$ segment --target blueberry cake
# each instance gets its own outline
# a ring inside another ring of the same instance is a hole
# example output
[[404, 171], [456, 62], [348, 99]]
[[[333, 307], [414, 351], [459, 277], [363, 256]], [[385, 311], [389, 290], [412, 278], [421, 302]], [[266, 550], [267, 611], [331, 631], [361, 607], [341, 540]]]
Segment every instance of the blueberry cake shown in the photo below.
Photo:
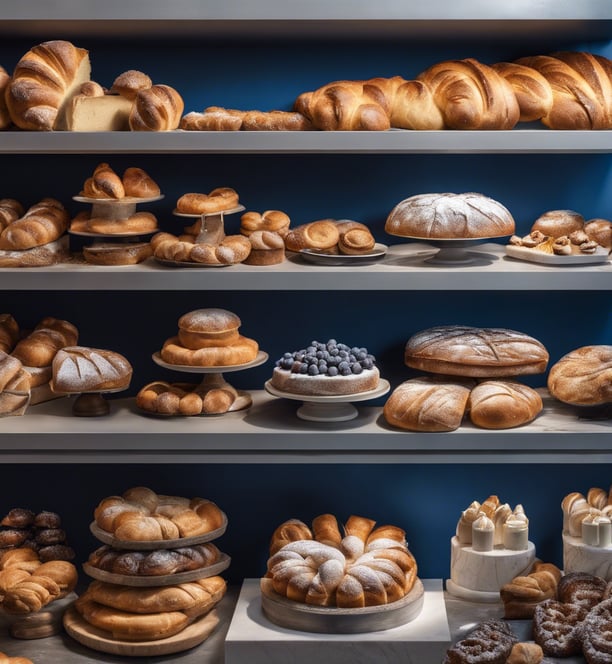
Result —
[[375, 364], [375, 358], [364, 347], [353, 347], [337, 342], [334, 338], [324, 343], [314, 341], [307, 347], [297, 351], [285, 353], [276, 363], [271, 382], [273, 387], [281, 391], [309, 396], [328, 396], [354, 394], [373, 390], [378, 386], [380, 374]]

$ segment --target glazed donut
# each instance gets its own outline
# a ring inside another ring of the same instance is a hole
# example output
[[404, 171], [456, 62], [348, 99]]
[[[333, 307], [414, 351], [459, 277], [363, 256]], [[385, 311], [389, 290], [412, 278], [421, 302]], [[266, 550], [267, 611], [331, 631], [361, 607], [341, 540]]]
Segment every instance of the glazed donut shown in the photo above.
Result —
[[259, 348], [256, 341], [243, 336], [239, 334], [238, 341], [227, 346], [195, 349], [190, 349], [180, 345], [178, 335], [167, 339], [163, 345], [161, 352], [161, 359], [170, 364], [188, 366], [228, 366], [244, 364], [255, 359]]
[[557, 238], [561, 236], [569, 236], [572, 232], [584, 229], [585, 220], [582, 215], [572, 210], [552, 210], [545, 213], [538, 218], [531, 227], [531, 231], [539, 231], [548, 237]]
[[290, 218], [286, 213], [276, 210], [269, 210], [262, 213], [251, 211], [245, 212], [241, 217], [240, 233], [248, 237], [255, 231], [272, 231], [277, 233], [283, 237], [287, 234], [290, 224]]
[[185, 194], [178, 199], [176, 206], [176, 211], [185, 214], [209, 214], [227, 210], [237, 207], [239, 203], [239, 198], [237, 193], [234, 189], [227, 187], [220, 187], [212, 190], [209, 194], [195, 193], [189, 193]]
[[145, 233], [152, 232], [157, 230], [157, 220], [154, 214], [144, 211], [137, 212], [127, 219], [118, 219], [90, 218], [87, 222], [86, 227], [89, 232], [112, 235], [116, 234], [131, 233]]

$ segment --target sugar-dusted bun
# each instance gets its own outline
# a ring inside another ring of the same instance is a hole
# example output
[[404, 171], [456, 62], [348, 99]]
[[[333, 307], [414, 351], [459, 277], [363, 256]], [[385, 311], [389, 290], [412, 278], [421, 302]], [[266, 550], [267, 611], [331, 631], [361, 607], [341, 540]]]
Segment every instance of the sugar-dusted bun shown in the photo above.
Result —
[[130, 128], [134, 131], [170, 131], [178, 128], [184, 108], [184, 102], [180, 94], [173, 88], [167, 85], [158, 84], [147, 88], [142, 88], [137, 91], [134, 101], [134, 105], [130, 113], [129, 120]]
[[135, 70], [128, 70], [118, 76], [113, 83], [110, 91], [120, 95], [132, 101], [135, 100], [137, 93], [141, 90], [150, 88], [152, 84], [151, 78], [143, 72]]
[[251, 211], [245, 212], [241, 217], [241, 222], [240, 231], [244, 236], [249, 236], [256, 231], [274, 231], [284, 237], [289, 230], [290, 222], [289, 216], [284, 212], [277, 210], [268, 210], [261, 213]]
[[241, 320], [236, 314], [224, 309], [212, 308], [194, 310], [183, 315], [178, 319], [178, 337], [181, 344], [189, 349], [196, 350], [200, 348], [219, 346], [227, 346], [237, 341], [239, 337], [238, 329], [241, 325]]
[[65, 128], [65, 111], [72, 97], [79, 92], [80, 86], [90, 78], [90, 67], [88, 51], [75, 47], [71, 42], [60, 40], [52, 40], [36, 45], [22, 57], [17, 64], [6, 92], [6, 103], [13, 123], [22, 129], [47, 131]]
[[511, 235], [515, 232], [515, 222], [510, 212], [500, 203], [479, 193], [432, 193], [412, 196], [398, 203], [391, 211], [385, 223], [385, 232], [396, 236], [436, 239], [487, 238]]
[[606, 345], [595, 345], [582, 347], [572, 351], [563, 357], [551, 367], [548, 378], [547, 385], [550, 392], [555, 398], [569, 404], [589, 406], [598, 405], [612, 402], [612, 346]]
[[385, 403], [383, 413], [388, 424], [403, 429], [414, 431], [452, 431], [460, 426], [465, 413], [471, 389], [475, 383], [469, 379], [429, 376], [425, 376], [405, 381], [394, 390]]
[[542, 399], [534, 389], [515, 381], [501, 380], [494, 380], [481, 382], [471, 391], [468, 406], [471, 421], [477, 426], [489, 429], [505, 429], [523, 425], [534, 420], [543, 408]]
[[557, 238], [561, 236], [568, 236], [575, 231], [583, 230], [585, 222], [584, 217], [580, 214], [572, 210], [554, 210], [543, 213], [533, 224], [530, 231], [539, 231], [546, 236]]
[[239, 201], [237, 192], [233, 189], [228, 187], [220, 187], [212, 190], [209, 194], [197, 193], [189, 193], [185, 194], [178, 199], [176, 206], [176, 211], [180, 213], [189, 214], [208, 214], [231, 209], [237, 207]]
[[79, 94], [88, 97], [101, 97], [105, 95], [105, 91], [103, 87], [98, 83], [94, 81], [86, 81], [80, 86], [79, 90]]
[[53, 360], [53, 370], [52, 389], [59, 393], [71, 393], [94, 392], [119, 389], [126, 389], [129, 385], [132, 375], [132, 367], [124, 356], [114, 351], [80, 346], [69, 346], [58, 351]]
[[107, 163], [100, 163], [95, 169], [93, 175], [85, 181], [81, 195], [92, 198], [109, 199], [122, 199], [125, 195], [125, 190], [122, 180]]
[[320, 220], [307, 223], [290, 230], [285, 237], [285, 245], [288, 250], [298, 252], [302, 249], [328, 249], [337, 245], [339, 238], [339, 232], [337, 227], [333, 220], [328, 219], [326, 220]]
[[154, 254], [149, 242], [140, 242], [138, 243], [98, 243], [88, 246], [83, 246], [83, 255], [86, 262], [97, 265], [129, 265], [141, 263]]
[[122, 179], [125, 192], [125, 196], [129, 197], [146, 198], [158, 196], [160, 193], [160, 189], [156, 182], [141, 168], [133, 167], [129, 167], [124, 171]]
[[601, 246], [608, 249], [609, 251], [612, 250], [612, 222], [605, 219], [591, 219], [585, 223], [584, 230], [590, 240], [594, 240]]
[[477, 377], [495, 377], [542, 373], [546, 368], [549, 356], [543, 344], [524, 333], [502, 328], [478, 328], [454, 325], [429, 328], [417, 333], [410, 338], [406, 345], [404, 359], [409, 367], [437, 373]]

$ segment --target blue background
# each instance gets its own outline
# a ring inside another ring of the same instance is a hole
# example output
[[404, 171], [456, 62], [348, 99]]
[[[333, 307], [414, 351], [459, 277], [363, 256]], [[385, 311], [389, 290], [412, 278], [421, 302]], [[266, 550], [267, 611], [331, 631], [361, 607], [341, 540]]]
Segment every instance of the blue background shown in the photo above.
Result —
[[[233, 582], [263, 574], [270, 534], [285, 519], [295, 517], [308, 521], [321, 512], [332, 512], [344, 521], [352, 512], [404, 527], [424, 578], [449, 576], [450, 539], [462, 508], [493, 493], [512, 505], [522, 502], [531, 521], [530, 535], [541, 558], [561, 565], [561, 500], [568, 492], [611, 484], [610, 465], [507, 464], [503, 465], [454, 464], [202, 465], [3, 465], [0, 469], [0, 513], [18, 505], [61, 512], [80, 561], [98, 544], [87, 531], [94, 507], [104, 497], [143, 483], [161, 493], [204, 496], [216, 501], [229, 515], [229, 529], [219, 544], [234, 560], [226, 578]], [[203, 271], [201, 289], [193, 292], [2, 292], [2, 311], [11, 312], [25, 329], [47, 315], [68, 319], [79, 326], [82, 344], [114, 349], [125, 354], [134, 366], [133, 393], [152, 379], [177, 379], [152, 363], [149, 356], [176, 330], [177, 317], [192, 309], [219, 305], [240, 315], [245, 335], [256, 338], [271, 357], [269, 364], [231, 377], [236, 387], [258, 389], [269, 376], [273, 359], [312, 340], [334, 337], [351, 345], [364, 345], [377, 356], [382, 373], [394, 386], [412, 374], [403, 364], [403, 346], [412, 333], [439, 323], [510, 327], [533, 335], [547, 346], [553, 362], [575, 347], [595, 343], [612, 343], [612, 312], [610, 292], [580, 292], [510, 291], [481, 292], [411, 292], [409, 281], [404, 292], [210, 292]], [[480, 191], [504, 203], [514, 215], [519, 232], [526, 233], [536, 217], [548, 209], [573, 208], [588, 218], [612, 217], [609, 155], [113, 155], [82, 155], [0, 155], [0, 197], [16, 197], [28, 206], [44, 196], [57, 197], [75, 213], [83, 208], [71, 200], [99, 161], [108, 161], [118, 172], [129, 166], [142, 166], [160, 185], [166, 199], [151, 206], [164, 229], [176, 232], [173, 204], [182, 193], [233, 186], [249, 210], [281, 209], [290, 214], [293, 226], [322, 217], [353, 218], [369, 224], [380, 242], [399, 242], [383, 233], [385, 217], [395, 204], [409, 195], [431, 191]], [[93, 78], [107, 87], [125, 69], [142, 69], [157, 83], [171, 84], [183, 95], [186, 112], [211, 106], [289, 110], [297, 94], [336, 79], [400, 75], [410, 79], [435, 62], [448, 58], [475, 57], [489, 63], [563, 48], [591, 50], [612, 57], [610, 44], [562, 42], [527, 34], [520, 41], [442, 40], [423, 39], [214, 41], [209, 38], [104, 40], [87, 37], [71, 40], [90, 51]], [[0, 43], [0, 62], [8, 71], [36, 41], [7, 38]], [[238, 230], [238, 216], [228, 220], [228, 231]], [[535, 386], [545, 385], [545, 375], [528, 379]], [[46, 38], [62, 38], [56, 31]]]

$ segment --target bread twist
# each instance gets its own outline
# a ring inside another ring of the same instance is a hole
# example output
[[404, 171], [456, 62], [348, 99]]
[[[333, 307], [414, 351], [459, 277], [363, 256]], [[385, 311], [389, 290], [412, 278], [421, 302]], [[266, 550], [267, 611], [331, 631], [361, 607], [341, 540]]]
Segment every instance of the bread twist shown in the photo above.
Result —
[[70, 98], [79, 90], [81, 84], [89, 79], [90, 71], [88, 52], [67, 41], [53, 40], [35, 46], [23, 56], [17, 64], [6, 92], [6, 103], [13, 123], [23, 130], [51, 130], [64, 128], [65, 120], [65, 107]]
[[247, 238], [241, 235], [226, 236], [219, 244], [198, 243], [182, 240], [170, 233], [159, 233], [151, 239], [154, 256], [161, 259], [182, 262], [191, 262], [212, 265], [229, 265], [242, 262], [247, 258], [251, 250], [251, 244]]
[[129, 120], [130, 128], [135, 131], [165, 131], [177, 129], [184, 109], [183, 99], [175, 89], [167, 85], [160, 84], [139, 90], [136, 95], [133, 108], [130, 113]]

